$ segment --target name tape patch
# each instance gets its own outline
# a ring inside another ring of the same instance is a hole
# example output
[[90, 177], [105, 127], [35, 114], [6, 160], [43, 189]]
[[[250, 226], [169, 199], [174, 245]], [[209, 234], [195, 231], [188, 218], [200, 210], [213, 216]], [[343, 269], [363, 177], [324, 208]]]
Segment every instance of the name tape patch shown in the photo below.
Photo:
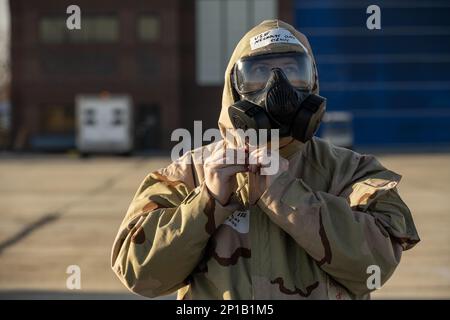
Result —
[[250, 42], [251, 50], [254, 50], [266, 46], [270, 44], [284, 43], [297, 45], [302, 46], [306, 53], [307, 50], [301, 43], [289, 30], [281, 28], [272, 29], [262, 33], [250, 38]]
[[238, 232], [244, 234], [249, 232], [249, 216], [250, 214], [248, 210], [242, 211], [237, 210], [225, 220], [224, 224], [228, 225], [234, 229]]

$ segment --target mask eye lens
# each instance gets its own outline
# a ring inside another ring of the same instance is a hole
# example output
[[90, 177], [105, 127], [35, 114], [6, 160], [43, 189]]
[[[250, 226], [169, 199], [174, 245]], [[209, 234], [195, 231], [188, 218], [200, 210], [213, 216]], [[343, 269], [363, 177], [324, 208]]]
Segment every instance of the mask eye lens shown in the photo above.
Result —
[[312, 66], [310, 57], [306, 53], [292, 52], [294, 53], [273, 54], [244, 58], [236, 63], [235, 70], [235, 80], [236, 88], [240, 94], [252, 93], [264, 89], [271, 75], [272, 68], [280, 68], [288, 79], [293, 87], [301, 89], [306, 89], [312, 87]]
[[282, 70], [288, 78], [296, 78], [300, 72], [300, 71], [297, 65], [293, 64], [287, 66], [283, 66]]
[[251, 73], [249, 78], [251, 79], [266, 78], [269, 76], [270, 71], [269, 66], [260, 63], [255, 65], [250, 72]]

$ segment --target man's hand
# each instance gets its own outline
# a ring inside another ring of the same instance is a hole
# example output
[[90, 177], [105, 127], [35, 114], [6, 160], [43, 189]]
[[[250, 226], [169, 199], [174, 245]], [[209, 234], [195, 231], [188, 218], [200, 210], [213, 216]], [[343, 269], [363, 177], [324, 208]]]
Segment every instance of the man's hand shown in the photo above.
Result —
[[205, 182], [210, 194], [222, 205], [226, 205], [229, 201], [231, 195], [237, 187], [237, 183], [235, 175], [240, 172], [244, 172], [248, 171], [248, 166], [244, 163], [246, 163], [245, 157], [248, 157], [248, 153], [243, 149], [239, 151], [232, 149], [227, 149], [221, 145], [215, 148], [210, 156], [206, 159], [204, 164]]
[[[249, 204], [255, 204], [263, 194], [282, 173], [288, 171], [289, 167], [289, 161], [286, 159], [280, 156], [278, 152], [274, 150], [269, 150], [265, 147], [254, 150], [250, 154], [249, 159], [250, 163], [249, 168]], [[279, 162], [278, 170], [273, 174], [264, 174], [264, 168], [267, 168], [274, 164], [274, 160]]]

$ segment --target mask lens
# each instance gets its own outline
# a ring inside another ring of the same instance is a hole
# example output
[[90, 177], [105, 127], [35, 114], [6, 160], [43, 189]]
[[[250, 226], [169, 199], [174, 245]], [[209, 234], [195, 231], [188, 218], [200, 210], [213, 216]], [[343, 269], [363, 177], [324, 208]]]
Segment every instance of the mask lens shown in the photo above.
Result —
[[304, 53], [288, 53], [284, 54], [276, 54], [264, 55], [246, 58], [240, 60], [236, 63], [234, 73], [236, 90], [241, 94], [253, 92], [261, 90], [265, 87], [267, 82], [270, 77], [273, 68], [280, 68], [286, 76], [293, 87], [300, 89], [310, 89], [312, 86], [312, 66], [310, 57]]

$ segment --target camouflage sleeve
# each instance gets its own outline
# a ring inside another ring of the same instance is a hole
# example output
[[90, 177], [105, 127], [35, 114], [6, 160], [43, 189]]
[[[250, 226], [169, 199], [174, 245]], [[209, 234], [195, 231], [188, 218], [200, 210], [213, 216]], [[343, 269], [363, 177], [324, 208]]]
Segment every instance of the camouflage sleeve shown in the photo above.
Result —
[[340, 195], [319, 191], [314, 191], [301, 179], [292, 177], [289, 172], [284, 172], [265, 192], [257, 203], [268, 215], [273, 222], [277, 224], [293, 237], [298, 244], [304, 248], [323, 270], [355, 295], [364, 295], [370, 292], [366, 283], [368, 277], [367, 268], [372, 265], [380, 266], [382, 284], [390, 277], [400, 260], [402, 251], [411, 247], [419, 240], [416, 234], [409, 209], [401, 199], [395, 187], [398, 181], [379, 179], [373, 179], [369, 177], [351, 185]]
[[149, 297], [154, 297], [171, 293], [185, 285], [184, 281], [196, 266], [201, 258], [209, 237], [231, 212], [229, 207], [223, 207], [211, 197], [204, 183], [189, 191], [187, 185], [181, 181], [170, 180], [158, 172], [153, 172], [147, 176], [141, 185], [130, 205], [114, 243], [112, 253], [112, 268], [124, 285], [133, 292]]

